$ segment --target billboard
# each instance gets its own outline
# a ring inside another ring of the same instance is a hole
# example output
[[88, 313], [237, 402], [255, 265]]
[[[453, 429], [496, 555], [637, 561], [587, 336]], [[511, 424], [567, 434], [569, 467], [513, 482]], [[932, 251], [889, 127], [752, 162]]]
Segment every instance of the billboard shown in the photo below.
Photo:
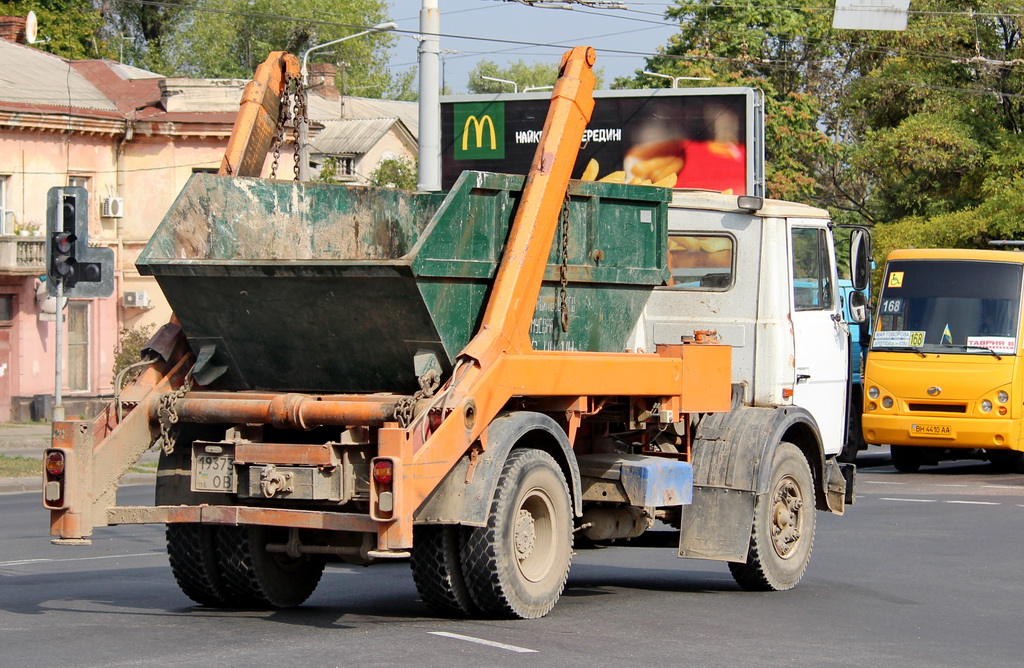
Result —
[[[763, 98], [760, 92], [749, 87], [595, 91], [594, 113], [582, 141], [579, 157], [573, 171], [573, 178], [580, 178], [591, 160], [597, 161], [599, 178], [611, 177], [629, 183], [647, 180], [672, 184], [676, 188], [701, 188], [764, 197], [764, 135]], [[537, 147], [550, 102], [550, 93], [443, 96], [441, 100], [441, 188], [449, 190], [463, 170], [474, 170], [526, 174]]]

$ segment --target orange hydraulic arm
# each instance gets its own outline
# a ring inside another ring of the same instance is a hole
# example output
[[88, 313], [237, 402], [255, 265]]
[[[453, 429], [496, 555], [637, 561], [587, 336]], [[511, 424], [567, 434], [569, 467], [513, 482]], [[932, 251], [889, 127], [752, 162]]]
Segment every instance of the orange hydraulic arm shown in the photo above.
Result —
[[[379, 456], [393, 459], [397, 489], [395, 521], [378, 525], [379, 556], [411, 546], [413, 512], [472, 445], [482, 438], [489, 424], [514, 396], [628, 396], [665, 398], [664, 406], [678, 414], [684, 410], [727, 410], [729, 393], [709, 393], [701, 398], [684, 390], [683, 376], [690, 372], [708, 377], [695, 354], [686, 364], [678, 354], [670, 356], [618, 353], [533, 351], [529, 332], [560, 213], [583, 134], [594, 107], [593, 95], [595, 51], [589, 47], [576, 47], [564, 55], [541, 138], [523, 192], [479, 331], [459, 356], [452, 378], [434, 403], [453, 408], [436, 430], [424, 438], [427, 413], [420, 414], [409, 430], [387, 425], [379, 431]], [[721, 387], [729, 387], [726, 375]]]
[[256, 70], [253, 78], [246, 87], [243, 94], [239, 112], [220, 168], [218, 173], [239, 176], [260, 176], [267, 155], [271, 148], [281, 111], [281, 98], [290, 81], [300, 77], [300, 66], [296, 57], [284, 51], [272, 52]]

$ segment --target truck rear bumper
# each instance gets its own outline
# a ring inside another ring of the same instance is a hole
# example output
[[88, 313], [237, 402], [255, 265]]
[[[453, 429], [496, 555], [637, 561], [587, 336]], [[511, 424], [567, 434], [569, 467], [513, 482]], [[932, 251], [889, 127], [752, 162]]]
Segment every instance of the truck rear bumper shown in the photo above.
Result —
[[883, 415], [864, 413], [862, 417], [863, 436], [868, 443], [879, 444], [963, 449], [980, 448], [991, 450], [1010, 450], [1018, 448], [1017, 427], [1011, 419], [935, 417], [924, 417], [900, 415]]
[[318, 511], [260, 508], [241, 506], [117, 506], [106, 509], [108, 525], [137, 524], [200, 523], [222, 525], [257, 525], [356, 532], [377, 533], [379, 524], [367, 515], [348, 513], [327, 513]]

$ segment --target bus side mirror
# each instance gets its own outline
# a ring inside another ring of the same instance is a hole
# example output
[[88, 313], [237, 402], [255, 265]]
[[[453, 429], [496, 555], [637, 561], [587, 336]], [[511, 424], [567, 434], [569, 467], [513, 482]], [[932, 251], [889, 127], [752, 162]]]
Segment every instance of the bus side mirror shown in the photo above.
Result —
[[853, 228], [851, 233], [850, 274], [852, 278], [852, 286], [855, 291], [865, 290], [868, 286], [870, 279], [871, 263], [870, 235], [866, 228]]
[[850, 292], [848, 296], [850, 317], [853, 322], [859, 324], [866, 322], [867, 318], [867, 299], [863, 293], [855, 290]]

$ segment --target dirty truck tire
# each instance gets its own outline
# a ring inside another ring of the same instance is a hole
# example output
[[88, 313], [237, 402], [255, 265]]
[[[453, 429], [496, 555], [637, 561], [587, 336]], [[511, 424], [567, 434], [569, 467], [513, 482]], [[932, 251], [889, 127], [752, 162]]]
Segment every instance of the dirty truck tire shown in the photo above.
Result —
[[539, 618], [549, 613], [559, 598], [568, 576], [572, 553], [571, 501], [565, 479], [555, 460], [545, 452], [531, 449], [516, 449], [508, 456], [499, 479], [486, 527], [466, 527], [462, 533], [461, 556], [466, 583], [473, 601], [484, 616], [505, 618]]
[[215, 527], [196, 524], [169, 524], [166, 528], [166, 540], [168, 557], [172, 573], [179, 587], [186, 596], [198, 604], [213, 607], [223, 607], [228, 603], [226, 587], [219, 568], [215, 542]]
[[414, 527], [414, 547], [410, 563], [415, 584], [422, 599], [434, 612], [442, 616], [465, 617], [478, 612], [469, 592], [463, 576], [460, 553], [460, 534], [462, 527], [455, 525], [421, 525]]
[[782, 441], [773, 456], [768, 494], [759, 495], [756, 503], [747, 562], [729, 564], [733, 577], [744, 589], [756, 591], [787, 590], [795, 586], [801, 579], [808, 565], [813, 545], [815, 522], [815, 500], [812, 476], [806, 459], [796, 445]]
[[912, 473], [918, 471], [921, 465], [921, 455], [919, 450], [911, 446], [900, 446], [892, 445], [890, 448], [892, 462], [895, 469], [900, 472], [907, 473]]
[[217, 535], [217, 548], [220, 564], [230, 603], [236, 607], [261, 608], [285, 608], [300, 605], [313, 593], [323, 573], [325, 562], [322, 557], [306, 555], [294, 559], [285, 554], [267, 552], [266, 545], [271, 542], [284, 544], [287, 540], [287, 530], [272, 530], [261, 526], [241, 527], [226, 526], [219, 528]]

